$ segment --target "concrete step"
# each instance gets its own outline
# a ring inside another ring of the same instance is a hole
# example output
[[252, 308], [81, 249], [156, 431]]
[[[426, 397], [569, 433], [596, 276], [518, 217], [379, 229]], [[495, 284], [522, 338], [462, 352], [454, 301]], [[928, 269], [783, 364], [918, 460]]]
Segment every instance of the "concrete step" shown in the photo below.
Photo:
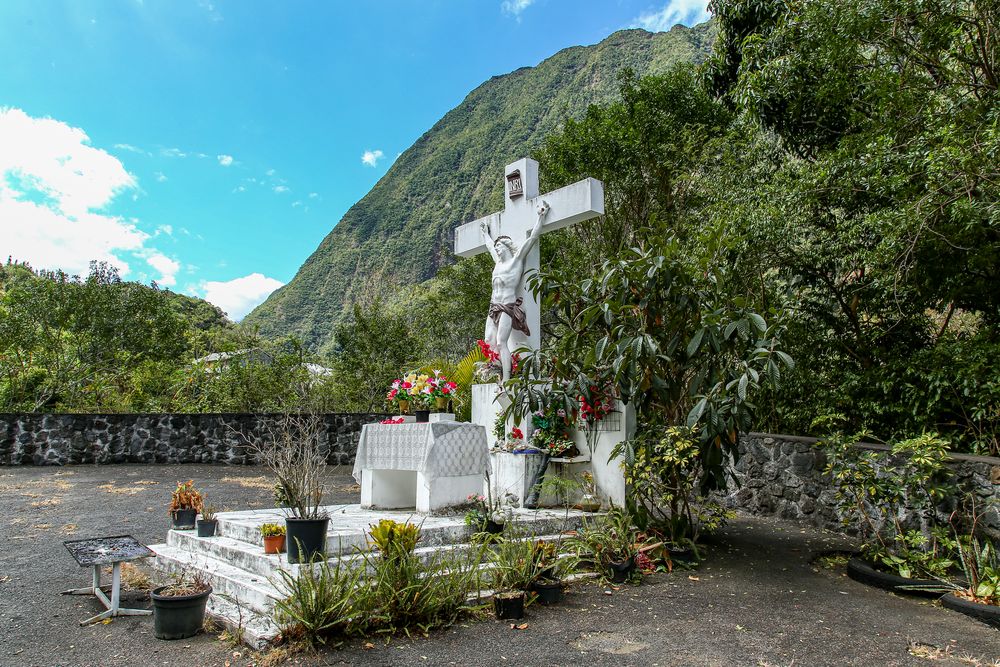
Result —
[[281, 629], [273, 620], [270, 614], [262, 614], [245, 606], [226, 596], [213, 594], [208, 601], [207, 614], [218, 624], [226, 628], [233, 636], [238, 638], [243, 643], [257, 650], [262, 650], [271, 644], [280, 633]]
[[[389, 510], [365, 510], [355, 504], [325, 507], [330, 519], [327, 535], [327, 553], [331, 555], [342, 553], [352, 553], [368, 544], [368, 530], [380, 519], [391, 519], [402, 523], [411, 522], [421, 527], [421, 543], [428, 546], [435, 546], [468, 542], [472, 532], [465, 524], [463, 515], [439, 516], [427, 516], [419, 515], [410, 510], [399, 511]], [[286, 514], [281, 509], [223, 512], [217, 515], [219, 535], [252, 544], [263, 545], [260, 526], [266, 523], [275, 523], [283, 525]], [[578, 511], [571, 511], [568, 518], [563, 510], [519, 510], [514, 511], [514, 518], [534, 533], [556, 533], [563, 529], [576, 529], [586, 514]]]
[[165, 544], [149, 546], [157, 554], [152, 566], [157, 570], [169, 575], [179, 575], [199, 572], [206, 576], [213, 588], [212, 597], [225, 596], [245, 608], [270, 617], [275, 602], [284, 596], [279, 589], [280, 581], [277, 577], [273, 579], [240, 568], [218, 559], [203, 554], [190, 552], [178, 547]]
[[[203, 556], [226, 563], [253, 575], [258, 575], [273, 582], [279, 579], [278, 570], [284, 570], [297, 575], [303, 565], [288, 563], [286, 553], [272, 555], [264, 553], [263, 547], [227, 537], [198, 537], [194, 531], [177, 531], [171, 530], [168, 534], [167, 545], [189, 554]], [[425, 563], [437, 554], [448, 553], [456, 554], [468, 552], [477, 546], [464, 542], [463, 543], [435, 546], [418, 546], [414, 553]], [[362, 555], [356, 551], [349, 554], [331, 555], [327, 560], [332, 563], [337, 560], [352, 562], [362, 559]], [[556, 542], [561, 536], [557, 534], [532, 535], [526, 539]]]

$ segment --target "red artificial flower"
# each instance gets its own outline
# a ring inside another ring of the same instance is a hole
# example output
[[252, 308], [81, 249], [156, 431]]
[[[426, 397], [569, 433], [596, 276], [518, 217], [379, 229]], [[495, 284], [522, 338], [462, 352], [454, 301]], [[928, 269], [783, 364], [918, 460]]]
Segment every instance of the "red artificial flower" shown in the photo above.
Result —
[[514, 427], [511, 432], [511, 436], [515, 439], [519, 439], [517, 440], [523, 439], [523, 433], [520, 428]]

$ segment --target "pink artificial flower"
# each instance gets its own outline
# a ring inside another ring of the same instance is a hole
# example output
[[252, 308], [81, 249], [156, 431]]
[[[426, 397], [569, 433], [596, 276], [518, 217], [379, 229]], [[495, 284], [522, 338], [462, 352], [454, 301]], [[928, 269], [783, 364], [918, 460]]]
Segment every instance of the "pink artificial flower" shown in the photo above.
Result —
[[397, 379], [393, 381], [391, 385], [394, 390], [398, 390], [400, 388], [401, 380]]
[[409, 382], [405, 381], [401, 383], [401, 387], [404, 389], [410, 389], [413, 385]]
[[388, 397], [391, 399], [395, 398], [398, 392], [399, 391], [395, 388], [394, 388], [389, 392]]

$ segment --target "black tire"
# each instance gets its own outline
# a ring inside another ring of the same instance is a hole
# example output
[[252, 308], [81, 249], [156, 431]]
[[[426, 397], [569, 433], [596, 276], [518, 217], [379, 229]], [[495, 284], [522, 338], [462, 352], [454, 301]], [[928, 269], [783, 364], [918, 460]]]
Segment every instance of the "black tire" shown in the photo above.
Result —
[[965, 599], [958, 596], [953, 593], [949, 593], [941, 598], [942, 606], [947, 608], [967, 615], [991, 626], [1000, 630], [1000, 606], [980, 603]]
[[943, 593], [905, 588], [911, 586], [925, 586], [930, 587], [941, 586], [941, 582], [934, 580], [905, 578], [878, 570], [859, 558], [852, 558], [848, 561], [847, 568], [848, 576], [856, 581], [875, 587], [901, 594], [933, 598], [940, 597]]

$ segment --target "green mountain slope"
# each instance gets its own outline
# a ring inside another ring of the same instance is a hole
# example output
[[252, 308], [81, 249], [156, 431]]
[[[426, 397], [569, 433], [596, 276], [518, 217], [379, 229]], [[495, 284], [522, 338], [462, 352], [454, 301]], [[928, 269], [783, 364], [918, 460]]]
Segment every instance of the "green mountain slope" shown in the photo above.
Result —
[[629, 67], [639, 75], [661, 71], [680, 61], [699, 62], [708, 55], [715, 35], [714, 24], [708, 23], [689, 29], [679, 25], [665, 34], [631, 30], [616, 32], [597, 45], [564, 49], [533, 68], [524, 68], [489, 80], [473, 91], [400, 156], [376, 186], [348, 212], [301, 267], [292, 281], [275, 292], [244, 320], [259, 327], [264, 335], [297, 334], [314, 350], [328, 342], [333, 326], [350, 303], [381, 293], [390, 294], [398, 285], [426, 280], [452, 260], [452, 230], [460, 223], [502, 208], [502, 168], [508, 163], [531, 152], [568, 116], [579, 116], [590, 103], [606, 101], [616, 95], [619, 71]]

